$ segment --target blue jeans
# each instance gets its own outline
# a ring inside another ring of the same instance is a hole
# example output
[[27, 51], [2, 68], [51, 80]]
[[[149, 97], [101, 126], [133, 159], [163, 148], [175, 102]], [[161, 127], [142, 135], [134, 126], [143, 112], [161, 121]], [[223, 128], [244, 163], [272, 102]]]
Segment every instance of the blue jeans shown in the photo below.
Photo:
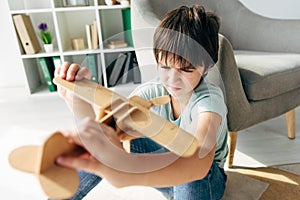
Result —
[[[218, 167], [218, 166], [214, 161], [208, 173], [205, 178], [184, 184], [171, 187], [161, 188], [155, 188], [164, 194], [167, 199], [184, 200], [216, 200], [221, 199], [224, 193], [227, 178], [223, 168]], [[93, 188], [101, 181], [101, 178], [93, 174], [87, 173], [79, 170], [80, 179], [81, 181], [80, 186], [77, 192], [71, 200], [80, 200]], [[131, 153], [154, 153], [167, 151], [165, 149], [156, 143], [151, 140], [147, 138], [142, 138], [131, 141]]]

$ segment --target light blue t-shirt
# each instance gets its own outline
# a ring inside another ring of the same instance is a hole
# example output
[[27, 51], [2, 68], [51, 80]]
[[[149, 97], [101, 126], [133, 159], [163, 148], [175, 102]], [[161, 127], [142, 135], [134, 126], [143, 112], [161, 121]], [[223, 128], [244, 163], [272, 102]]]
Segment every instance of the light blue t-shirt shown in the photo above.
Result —
[[[218, 165], [219, 167], [223, 167], [228, 153], [227, 140], [227, 124], [226, 120], [227, 110], [223, 95], [222, 90], [218, 87], [209, 83], [205, 83], [205, 78], [198, 87], [194, 91], [186, 107], [178, 118], [174, 119], [172, 110], [171, 103], [168, 103], [164, 105], [151, 107], [151, 110], [157, 114], [175, 124], [184, 130], [191, 124], [193, 118], [195, 118], [202, 112], [214, 112], [218, 114], [222, 117], [222, 121], [219, 129], [217, 134], [216, 143], [216, 150], [214, 160]], [[162, 84], [159, 80], [154, 80], [141, 85], [135, 90], [143, 99], [150, 100], [156, 97], [167, 95], [169, 95], [168, 91], [164, 88]]]

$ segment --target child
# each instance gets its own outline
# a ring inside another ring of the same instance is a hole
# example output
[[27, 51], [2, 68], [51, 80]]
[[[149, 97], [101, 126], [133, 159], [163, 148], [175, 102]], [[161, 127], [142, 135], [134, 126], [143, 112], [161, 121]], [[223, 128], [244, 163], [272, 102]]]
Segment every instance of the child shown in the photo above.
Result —
[[[80, 171], [81, 183], [78, 193], [72, 199], [82, 199], [102, 178], [106, 178], [110, 183], [117, 187], [122, 187], [134, 185], [139, 185], [155, 187], [164, 194], [167, 198], [179, 200], [194, 200], [221, 199], [225, 190], [226, 178], [223, 168], [227, 153], [226, 107], [221, 89], [207, 82], [205, 76], [218, 58], [218, 38], [219, 22], [217, 17], [213, 14], [205, 11], [202, 6], [195, 6], [189, 7], [183, 6], [166, 14], [156, 30], [154, 36], [154, 53], [158, 66], [159, 80], [144, 84], [137, 89], [135, 94], [149, 100], [162, 95], [169, 95], [171, 99], [170, 103], [160, 106], [153, 107], [152, 111], [172, 122], [196, 137], [199, 142], [199, 148], [193, 156], [186, 158], [176, 156], [148, 138], [140, 138], [131, 141], [131, 155], [123, 150], [114, 130], [105, 124], [99, 124], [93, 120], [95, 116], [92, 107], [75, 97], [71, 93], [59, 88], [59, 93], [64, 97], [79, 121], [85, 117], [92, 118], [81, 123], [78, 133], [70, 132], [65, 134], [88, 151], [91, 155], [71, 156], [60, 156], [56, 161], [61, 165], [86, 171]], [[64, 63], [63, 67], [56, 69], [56, 75], [69, 81], [80, 80], [84, 78], [90, 78], [90, 72], [76, 64]]]

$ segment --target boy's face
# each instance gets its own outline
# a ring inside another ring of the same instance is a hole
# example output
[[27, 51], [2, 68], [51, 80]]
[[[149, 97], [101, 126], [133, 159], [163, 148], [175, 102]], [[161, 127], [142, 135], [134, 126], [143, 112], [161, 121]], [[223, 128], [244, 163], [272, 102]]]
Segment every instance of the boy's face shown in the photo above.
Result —
[[162, 81], [165, 87], [172, 96], [181, 97], [179, 96], [186, 95], [190, 95], [193, 91], [195, 87], [197, 87], [201, 79], [204, 68], [203, 66], [199, 66], [195, 67], [187, 63], [183, 67], [180, 62], [173, 62], [169, 60], [168, 60], [166, 64], [165, 59], [159, 59], [158, 66], [158, 70], [160, 78]]

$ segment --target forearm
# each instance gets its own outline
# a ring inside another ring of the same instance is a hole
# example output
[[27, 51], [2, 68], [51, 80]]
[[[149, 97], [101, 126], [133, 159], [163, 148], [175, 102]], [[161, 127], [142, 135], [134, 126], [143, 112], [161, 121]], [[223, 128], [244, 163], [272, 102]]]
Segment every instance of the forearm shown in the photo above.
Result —
[[[201, 159], [198, 157], [198, 153], [188, 158], [181, 157], [169, 164], [158, 169], [152, 171], [136, 172], [126, 172], [114, 169], [110, 167], [102, 164], [96, 173], [105, 178], [112, 184], [117, 187], [122, 187], [134, 185], [139, 185], [155, 187], [165, 187], [177, 185], [196, 180], [201, 179], [206, 176], [210, 168], [213, 161], [215, 148], [211, 152]], [[155, 161], [148, 157], [148, 164]], [[163, 155], [160, 159], [165, 159]], [[155, 159], [159, 160], [159, 157], [155, 157]]]
[[87, 117], [92, 118], [90, 119], [95, 119], [95, 112], [92, 106], [88, 103], [77, 97], [73, 96], [72, 99], [65, 99], [67, 104], [69, 108], [72, 112], [74, 115], [75, 119], [79, 121]]

